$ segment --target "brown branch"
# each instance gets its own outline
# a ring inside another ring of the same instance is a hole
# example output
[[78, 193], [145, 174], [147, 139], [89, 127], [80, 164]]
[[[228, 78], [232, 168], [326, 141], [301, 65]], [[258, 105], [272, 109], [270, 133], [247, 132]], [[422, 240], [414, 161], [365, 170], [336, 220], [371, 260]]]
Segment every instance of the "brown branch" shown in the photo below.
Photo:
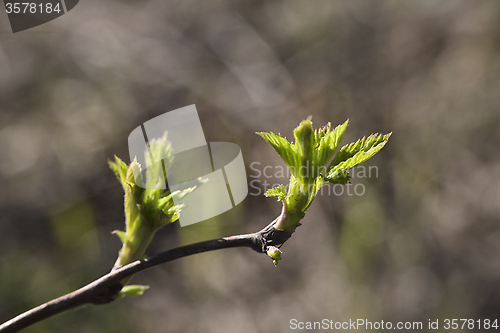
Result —
[[284, 243], [291, 235], [284, 231], [274, 229], [275, 220], [268, 226], [257, 233], [227, 237], [191, 244], [162, 252], [145, 259], [136, 261], [116, 269], [87, 285], [75, 291], [40, 305], [13, 318], [0, 326], [0, 333], [9, 333], [16, 332], [35, 323], [53, 316], [57, 314], [85, 304], [104, 304], [113, 301], [122, 288], [120, 281], [136, 273], [163, 263], [195, 254], [220, 249], [236, 247], [249, 247], [259, 253], [265, 253], [269, 245], [279, 245]]

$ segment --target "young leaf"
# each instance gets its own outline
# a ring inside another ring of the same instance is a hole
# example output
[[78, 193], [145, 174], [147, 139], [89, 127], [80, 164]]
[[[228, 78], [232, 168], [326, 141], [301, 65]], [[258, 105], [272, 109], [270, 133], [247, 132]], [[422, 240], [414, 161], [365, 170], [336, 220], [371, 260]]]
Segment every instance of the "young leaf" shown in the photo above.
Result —
[[[164, 210], [168, 209], [174, 205], [174, 198], [181, 199], [190, 193], [194, 191], [197, 187], [198, 186], [193, 186], [186, 189], [174, 191], [175, 192], [166, 191], [163, 197], [158, 200], [158, 208]], [[201, 185], [202, 181], [200, 181]]]
[[293, 174], [297, 172], [302, 164], [300, 156], [297, 150], [297, 146], [292, 144], [285, 138], [275, 134], [271, 132], [257, 132], [257, 134], [263, 137], [278, 153]]
[[374, 156], [378, 151], [384, 147], [392, 133], [386, 135], [376, 134], [371, 135], [367, 138], [361, 139], [354, 143], [344, 146], [334, 158], [325, 177], [325, 180], [332, 183], [336, 183], [345, 184], [349, 179], [348, 170], [364, 162]]
[[283, 201], [285, 199], [286, 195], [286, 190], [284, 185], [280, 185], [276, 187], [271, 189], [269, 189], [263, 194], [267, 197], [274, 197], [278, 198], [279, 201]]
[[351, 178], [349, 173], [346, 169], [346, 171], [342, 171], [338, 173], [334, 176], [330, 177], [324, 177], [325, 181], [326, 181], [333, 184], [339, 184], [343, 185], [347, 184], [350, 180], [350, 178]]
[[[343, 137], [345, 132], [348, 125], [349, 119], [342, 124], [337, 126], [334, 130], [330, 130], [330, 124], [328, 124], [324, 127], [322, 129], [318, 129], [317, 132], [319, 132], [316, 136], [319, 143], [315, 151], [317, 164], [322, 170], [334, 155]], [[324, 135], [320, 135], [321, 132], [324, 132]]]
[[109, 161], [108, 162], [109, 165], [112, 170], [122, 185], [125, 190], [125, 181], [127, 173], [128, 167], [126, 163], [116, 156], [115, 157], [115, 162]]
[[163, 212], [169, 217], [171, 221], [176, 221], [179, 219], [181, 210], [183, 208], [184, 204], [180, 204], [172, 207], [167, 210], [164, 209]]
[[338, 164], [352, 157], [357, 153], [361, 151], [366, 152], [380, 143], [387, 142], [391, 134], [391, 133], [386, 135], [378, 134], [373, 134], [366, 138], [364, 137], [353, 143], [343, 146], [340, 151], [336, 154], [334, 158], [330, 164], [328, 169], [332, 168]]
[[136, 296], [143, 295], [144, 291], [148, 289], [149, 287], [150, 286], [138, 285], [126, 285], [128, 286], [124, 286], [119, 293], [118, 292], [117, 298], [122, 297], [126, 295], [131, 295]]
[[[316, 146], [315, 134], [312, 127], [311, 117], [310, 117], [303, 121], [294, 129], [295, 145], [297, 147], [297, 151], [301, 159], [300, 167], [306, 168], [307, 176], [304, 178], [316, 177], [310, 172], [315, 169], [315, 165], [313, 155], [314, 149]], [[304, 170], [299, 169], [299, 174], [304, 174]]]
[[120, 239], [123, 245], [124, 244], [127, 242], [127, 236], [125, 232], [120, 230], [114, 230], [112, 233], [117, 235]]
[[[128, 166], [116, 156], [114, 163], [110, 161], [109, 165], [123, 186], [125, 194], [125, 215], [126, 227], [125, 231], [114, 231], [120, 238], [123, 244], [114, 267], [119, 267], [144, 257], [145, 252], [152, 240], [158, 228], [178, 220], [182, 205], [175, 205], [174, 197], [181, 198], [194, 190], [199, 185], [207, 181], [200, 177], [193, 187], [180, 191], [171, 192], [165, 185], [166, 173], [170, 170], [174, 154], [165, 134], [160, 140], [151, 140], [145, 152], [146, 169], [145, 173], [146, 178], [144, 183], [141, 167], [135, 158]], [[126, 286], [121, 293], [128, 293], [142, 294], [142, 286], [138, 290], [134, 285], [134, 289]], [[130, 278], [125, 278], [121, 282], [124, 286]]]
[[330, 124], [313, 131], [311, 118], [302, 121], [294, 131], [295, 143], [292, 144], [282, 137], [271, 133], [259, 133], [266, 141], [270, 143], [282, 158], [290, 169], [291, 173], [287, 194], [282, 185], [267, 191], [265, 195], [271, 197], [276, 197], [283, 202], [283, 209], [281, 214], [276, 220], [274, 227], [278, 230], [282, 230], [293, 234], [321, 186], [327, 181], [336, 184], [345, 184], [350, 180], [349, 169], [367, 160], [377, 153], [386, 143], [391, 134], [385, 135], [375, 134], [345, 146], [334, 156], [348, 125], [348, 120], [332, 130]]
[[140, 217], [138, 206], [141, 197], [144, 190], [140, 187], [136, 185], [134, 174], [134, 170], [140, 170], [140, 167], [135, 158], [128, 168], [126, 176], [124, 188], [125, 190], [125, 211], [126, 225], [132, 228], [133, 226]]
[[153, 191], [159, 189], [165, 189], [165, 179], [166, 175], [170, 169], [173, 161], [173, 156], [171, 144], [167, 140], [167, 133], [159, 140], [152, 140], [149, 144], [149, 149], [145, 152], [146, 168], [146, 188], [150, 191], [145, 195], [149, 196], [158, 194], [162, 191]]

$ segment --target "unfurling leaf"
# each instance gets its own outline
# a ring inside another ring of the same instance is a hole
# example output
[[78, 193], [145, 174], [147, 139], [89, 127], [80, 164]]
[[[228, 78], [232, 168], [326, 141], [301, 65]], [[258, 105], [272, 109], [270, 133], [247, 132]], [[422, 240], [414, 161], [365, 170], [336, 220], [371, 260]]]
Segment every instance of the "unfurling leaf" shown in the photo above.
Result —
[[349, 170], [372, 157], [386, 144], [391, 134], [384, 135], [375, 134], [344, 146], [336, 153], [348, 125], [348, 120], [332, 129], [330, 123], [319, 129], [313, 130], [311, 119], [310, 117], [300, 123], [294, 130], [295, 143], [291, 143], [281, 136], [273, 133], [258, 133], [277, 151], [291, 171], [290, 181], [287, 194], [285, 190], [285, 186], [281, 185], [267, 191], [265, 195], [269, 197], [274, 197], [283, 202], [282, 214], [277, 218], [274, 225], [275, 229], [293, 233], [322, 185], [326, 182], [337, 184], [347, 184], [350, 179]]
[[315, 155], [316, 162], [320, 168], [324, 168], [333, 156], [339, 145], [343, 137], [349, 122], [347, 119], [343, 124], [337, 126], [334, 130], [330, 130], [330, 126], [329, 122], [326, 126], [315, 131], [316, 140], [316, 144]]
[[384, 147], [392, 133], [386, 135], [378, 134], [372, 134], [367, 138], [363, 138], [354, 143], [346, 145], [340, 150], [334, 158], [326, 173], [325, 180], [332, 183], [345, 184], [349, 179], [348, 170], [364, 162], [374, 156], [378, 151]]
[[299, 169], [301, 165], [301, 160], [296, 145], [291, 144], [287, 139], [283, 137], [279, 134], [277, 135], [271, 132], [258, 132], [257, 134], [263, 137], [277, 152], [283, 160], [293, 174], [295, 174]]
[[127, 237], [125, 232], [123, 231], [118, 230], [114, 230], [112, 233], [117, 235], [120, 239], [123, 245], [124, 244], [127, 242]]
[[284, 185], [280, 185], [276, 187], [271, 189], [269, 189], [263, 194], [267, 197], [274, 197], [278, 198], [279, 201], [283, 201], [285, 199], [286, 195], [286, 189]]
[[[180, 191], [171, 192], [166, 186], [165, 180], [173, 162], [174, 154], [166, 134], [161, 139], [150, 141], [145, 153], [146, 166], [141, 166], [135, 157], [129, 166], [116, 156], [114, 162], [109, 161], [109, 165], [122, 185], [125, 193], [124, 206], [126, 231], [114, 231], [123, 243], [115, 268], [143, 258], [146, 250], [151, 242], [155, 233], [158, 229], [179, 219], [182, 204], [175, 204], [174, 198], [181, 198], [195, 190], [197, 186], [202, 184], [204, 180], [200, 178], [198, 182], [193, 187]], [[129, 289], [125, 286], [123, 290], [132, 292], [140, 289]], [[143, 179], [142, 167], [145, 167], [145, 179]], [[121, 284], [126, 284], [129, 279], [124, 279]]]
[[150, 288], [148, 287], [150, 286], [138, 285], [126, 285], [128, 286], [124, 286], [118, 294], [117, 297], [118, 298], [122, 297], [126, 295], [137, 296], [143, 295], [144, 291]]
[[126, 163], [116, 156], [115, 157], [115, 162], [109, 161], [108, 162], [109, 165], [124, 188], [125, 188], [125, 181], [127, 173], [128, 167]]

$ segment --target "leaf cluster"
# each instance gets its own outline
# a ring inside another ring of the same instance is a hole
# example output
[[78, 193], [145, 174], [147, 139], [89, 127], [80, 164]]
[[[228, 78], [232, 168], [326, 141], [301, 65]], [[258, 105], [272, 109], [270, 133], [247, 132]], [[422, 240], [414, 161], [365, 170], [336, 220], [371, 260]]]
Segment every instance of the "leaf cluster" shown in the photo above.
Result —
[[114, 231], [119, 237], [123, 245], [118, 264], [123, 265], [135, 260], [141, 259], [156, 230], [179, 219], [182, 204], [175, 204], [174, 198], [180, 199], [195, 189], [195, 187], [173, 192], [166, 188], [166, 176], [172, 165], [174, 158], [172, 148], [165, 134], [161, 139], [151, 141], [145, 153], [146, 168], [144, 180], [142, 169], [136, 158], [128, 165], [115, 155], [115, 161], [109, 161], [109, 165], [122, 185], [124, 191], [125, 231], [118, 230]]
[[310, 117], [300, 123], [293, 131], [295, 142], [291, 142], [281, 135], [270, 132], [258, 132], [277, 152], [290, 170], [291, 176], [288, 191], [283, 184], [269, 190], [264, 194], [269, 197], [274, 197], [283, 202], [288, 216], [277, 226], [283, 229], [293, 231], [296, 226], [313, 200], [315, 195], [322, 185], [327, 182], [334, 184], [347, 184], [350, 178], [349, 170], [369, 159], [385, 146], [391, 134], [374, 134], [344, 146], [336, 153], [348, 125], [348, 120], [332, 129], [331, 123], [317, 129], [313, 129], [311, 118]]

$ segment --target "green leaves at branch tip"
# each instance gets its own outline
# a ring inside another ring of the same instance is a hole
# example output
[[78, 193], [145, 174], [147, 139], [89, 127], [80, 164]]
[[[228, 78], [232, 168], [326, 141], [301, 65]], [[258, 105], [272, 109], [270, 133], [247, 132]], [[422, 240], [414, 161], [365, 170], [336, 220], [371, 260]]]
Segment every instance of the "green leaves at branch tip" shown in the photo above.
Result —
[[277, 135], [271, 132], [258, 132], [257, 134], [263, 137], [278, 153], [293, 174], [299, 168], [295, 167], [301, 165], [301, 160], [299, 155], [297, 149], [296, 145], [291, 144], [287, 139], [278, 134]]
[[146, 180], [145, 187], [147, 192], [146, 196], [154, 197], [159, 195], [162, 191], [161, 189], [165, 187], [165, 179], [173, 164], [174, 157], [171, 145], [167, 138], [166, 133], [162, 138], [150, 141], [148, 149], [145, 153], [146, 173]]
[[316, 140], [318, 144], [316, 150], [315, 148], [317, 163], [321, 168], [325, 167], [332, 157], [340, 144], [345, 132], [348, 125], [349, 120], [346, 120], [343, 124], [339, 125], [332, 130], [330, 128], [332, 124], [329, 123], [321, 129], [316, 130]]
[[287, 194], [285, 190], [285, 186], [281, 185], [267, 191], [265, 195], [269, 197], [275, 197], [282, 201], [287, 212], [287, 216], [279, 219], [282, 230], [293, 232], [320, 188], [326, 181], [335, 184], [345, 184], [349, 182], [350, 176], [348, 170], [364, 162], [375, 155], [387, 142], [391, 134], [384, 135], [380, 134], [374, 134], [342, 147], [339, 152], [335, 154], [348, 126], [348, 120], [332, 129], [330, 123], [318, 129], [314, 130], [312, 125], [311, 116], [298, 125], [294, 130], [295, 143], [290, 142], [283, 136], [269, 132], [258, 132], [277, 152], [290, 170], [291, 176]]
[[109, 165], [122, 185], [125, 193], [125, 216], [127, 228], [134, 228], [138, 221], [149, 226], [153, 231], [178, 219], [182, 206], [174, 203], [174, 197], [181, 198], [194, 190], [197, 186], [181, 191], [176, 191], [172, 194], [169, 190], [165, 190], [165, 178], [173, 163], [173, 154], [171, 144], [169, 143], [166, 134], [161, 139], [151, 141], [145, 154], [146, 166], [146, 176], [145, 183], [141, 171], [141, 165], [135, 159], [128, 165], [119, 158], [115, 156], [115, 161], [108, 161]]
[[[177, 200], [194, 191], [197, 186], [172, 192], [166, 188], [166, 176], [173, 163], [174, 155], [166, 134], [160, 139], [151, 141], [145, 152], [146, 171], [144, 180], [141, 171], [141, 165], [135, 159], [128, 165], [115, 155], [115, 161], [109, 161], [109, 165], [120, 182], [124, 190], [125, 231], [114, 231], [119, 237], [123, 245], [116, 265], [125, 265], [133, 261], [144, 258], [144, 253], [152, 240], [155, 232], [160, 228], [179, 219], [183, 204], [174, 204]], [[204, 179], [198, 179], [198, 184], [204, 183]]]
[[115, 162], [109, 161], [108, 162], [109, 167], [111, 168], [122, 185], [125, 190], [125, 188], [127, 171], [128, 171], [128, 165], [115, 155]]
[[295, 143], [293, 144], [279, 134], [277, 135], [271, 132], [258, 132], [278, 153], [282, 158], [294, 177], [304, 180], [312, 180], [317, 177], [333, 156], [342, 139], [348, 124], [348, 120], [332, 130], [330, 123], [319, 129], [313, 130], [311, 116], [309, 118], [301, 122], [294, 132]]
[[114, 230], [112, 233], [117, 235], [120, 239], [122, 243], [122, 244], [126, 244], [128, 239], [127, 240], [127, 236], [125, 232], [120, 230]]

